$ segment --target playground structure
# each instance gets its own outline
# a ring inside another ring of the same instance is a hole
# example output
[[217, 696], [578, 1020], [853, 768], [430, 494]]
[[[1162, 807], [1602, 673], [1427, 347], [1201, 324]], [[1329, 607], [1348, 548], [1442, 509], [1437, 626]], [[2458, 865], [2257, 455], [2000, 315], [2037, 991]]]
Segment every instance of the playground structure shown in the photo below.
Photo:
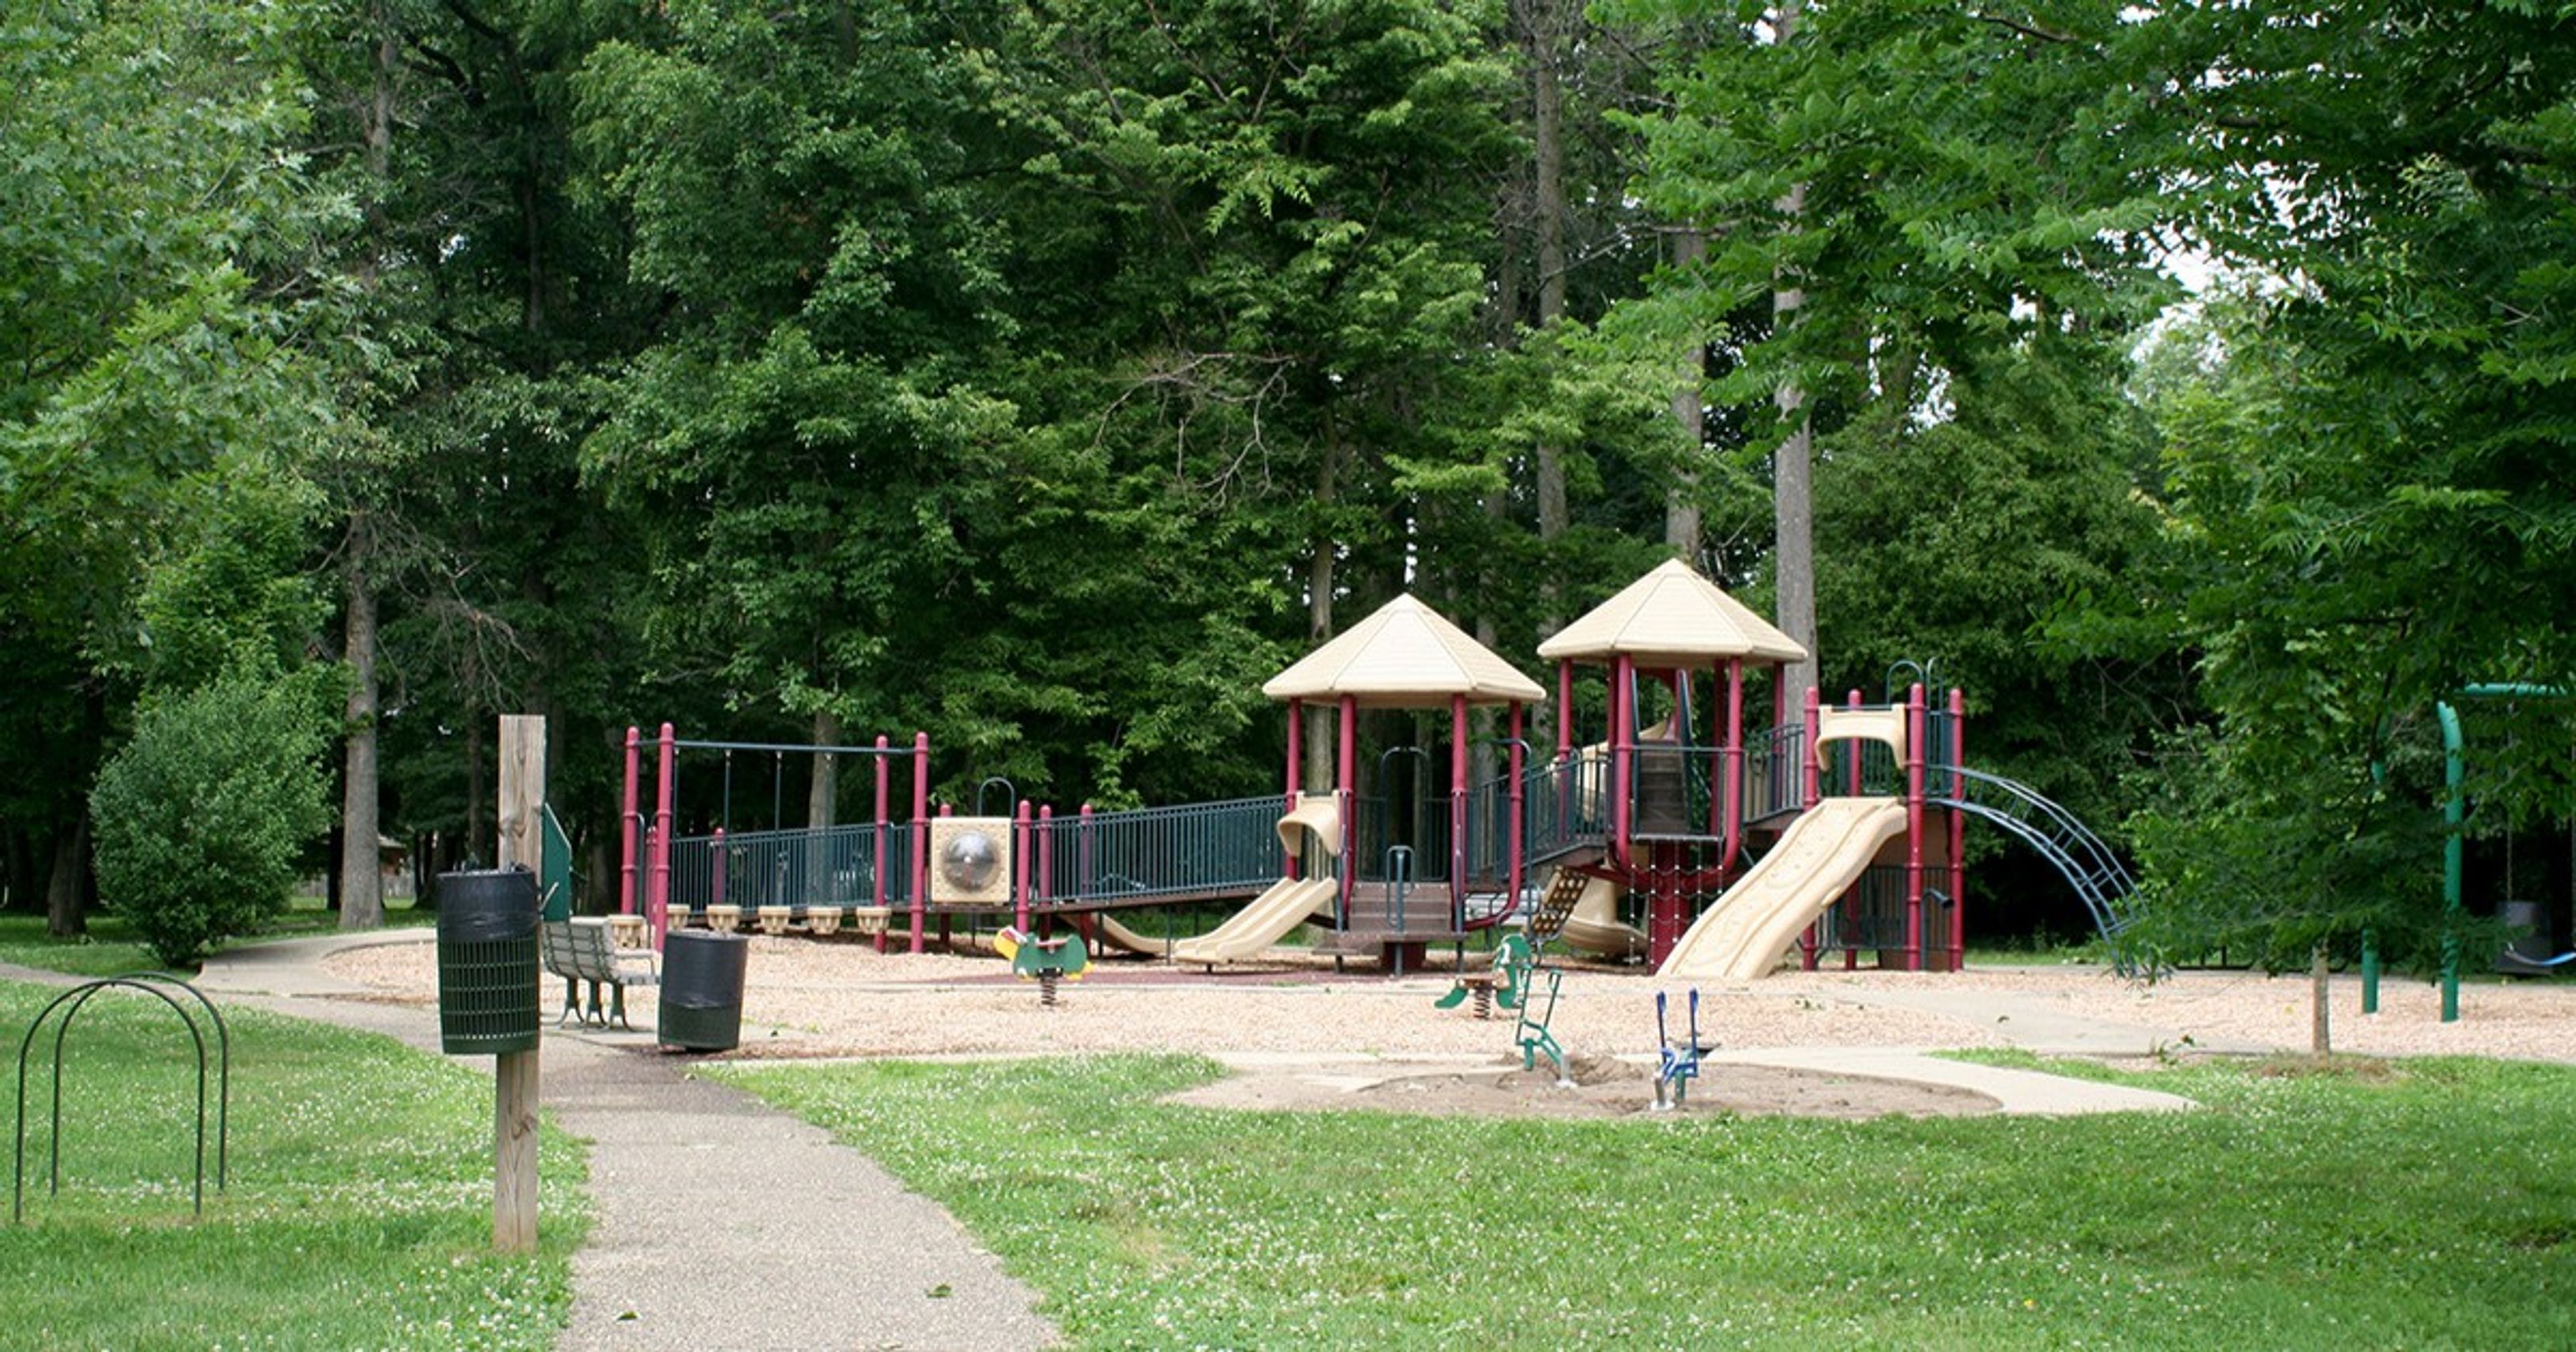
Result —
[[[1523, 714], [1547, 692], [1413, 597], [1402, 595], [1264, 684], [1289, 709], [1281, 795], [1113, 812], [1058, 813], [986, 780], [971, 817], [931, 803], [930, 743], [812, 746], [684, 740], [660, 728], [651, 814], [642, 804], [642, 733], [629, 729], [619, 911], [645, 917], [656, 944], [671, 926], [872, 933], [881, 949], [899, 932], [914, 953], [961, 918], [1041, 938], [1071, 925], [1093, 954], [1123, 948], [1208, 967], [1254, 959], [1304, 924], [1334, 960], [1372, 959], [1393, 973], [1420, 967], [1428, 948], [1515, 920], [1596, 956], [1650, 961], [1665, 978], [1740, 982], [1761, 975], [1793, 948], [1810, 968], [1832, 954], [1908, 970], [1957, 968], [1964, 942], [1962, 833], [1969, 816], [1995, 823], [2057, 866], [2107, 937], [2124, 924], [2129, 875], [2098, 838], [2042, 795], [1963, 764], [1964, 695], [1931, 704], [1919, 678], [1876, 705], [1807, 703], [1759, 732], [1745, 728], [1746, 684], [1803, 655], [1796, 645], [1682, 563], [1661, 565], [1540, 647], [1558, 666], [1556, 755], [1532, 766]], [[1246, 902], [1212, 932], [1174, 941], [1137, 933], [1111, 912], [1209, 902]], [[1335, 719], [1330, 787], [1309, 790], [1303, 778], [1306, 719], [1324, 707]], [[737, 760], [770, 770], [767, 826], [734, 831]], [[803, 826], [785, 822], [791, 757], [809, 809]], [[1607, 731], [1578, 746], [1578, 708], [1606, 713]], [[842, 822], [838, 800], [873, 786], [872, 809]], [[1577, 702], [1580, 669], [1603, 671], [1600, 699]], [[1471, 715], [1481, 707], [1501, 714], [1481, 737]], [[1004, 813], [980, 801], [1001, 788]], [[845, 762], [873, 772], [843, 781]]]

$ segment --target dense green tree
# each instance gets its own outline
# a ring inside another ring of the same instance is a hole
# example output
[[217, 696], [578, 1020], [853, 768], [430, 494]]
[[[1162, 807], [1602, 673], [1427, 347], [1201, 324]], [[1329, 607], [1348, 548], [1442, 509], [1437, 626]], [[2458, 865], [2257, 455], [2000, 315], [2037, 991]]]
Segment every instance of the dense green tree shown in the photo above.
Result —
[[56, 4], [48, 0], [0, 13], [0, 55], [12, 91], [0, 113], [0, 361], [0, 644], [12, 667], [1, 735], [49, 773], [9, 795], [14, 857], [51, 857], [50, 922], [57, 933], [78, 929], [86, 865], [83, 789], [122, 714], [137, 626], [132, 608], [149, 548], [232, 475], [264, 475], [319, 439], [334, 413], [315, 350], [336, 334], [338, 307], [312, 259], [343, 213], [310, 185], [294, 152], [306, 123], [303, 86], [288, 56], [296, 16], [262, 4]]
[[330, 820], [318, 763], [326, 745], [325, 702], [314, 678], [280, 680], [276, 668], [249, 658], [213, 681], [149, 707], [138, 718], [133, 737], [103, 765], [91, 797], [101, 894], [162, 963], [190, 965], [227, 939], [284, 910], [299, 854]]
[[[2456, 929], [2439, 910], [2434, 704], [2470, 682], [2565, 684], [2576, 674], [2576, 397], [2570, 256], [2576, 256], [2576, 50], [2563, 6], [2331, 3], [2289, 26], [2219, 11], [2175, 16], [2170, 51], [2176, 69], [2199, 68], [2194, 227], [2214, 248], [2273, 280], [2213, 311], [2154, 388], [2181, 564], [2158, 608], [2198, 650], [2216, 737], [2188, 743], [2187, 788], [2155, 818], [2161, 926], [2146, 938], [2179, 952], [2227, 939], [2283, 964], [2372, 930], [2392, 952], [2430, 954]], [[2505, 819], [2564, 818], [2576, 809], [2564, 720], [2536, 711], [2520, 769], [2477, 786]]]

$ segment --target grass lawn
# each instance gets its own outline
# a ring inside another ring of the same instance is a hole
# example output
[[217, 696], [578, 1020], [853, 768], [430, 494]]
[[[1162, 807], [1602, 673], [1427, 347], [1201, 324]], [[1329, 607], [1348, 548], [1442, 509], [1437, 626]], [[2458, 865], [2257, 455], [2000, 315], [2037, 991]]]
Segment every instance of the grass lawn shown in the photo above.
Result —
[[1220, 1073], [1193, 1058], [1100, 1057], [1016, 1063], [733, 1067], [721, 1074], [862, 1146], [953, 1212], [1047, 1298], [1046, 1310], [1080, 1346], [2191, 1347], [2576, 1346], [2576, 1070], [2464, 1060], [2346, 1063], [2338, 1070], [2214, 1063], [2120, 1078], [2194, 1096], [2209, 1110], [2191, 1114], [1867, 1122], [1710, 1118], [1556, 1122], [1214, 1111], [1158, 1104], [1158, 1096]]
[[[45, 918], [41, 913], [0, 912], [0, 962], [83, 976], [103, 976], [141, 970], [158, 970], [161, 966], [135, 937], [129, 924], [111, 912], [99, 911], [87, 916], [87, 933], [78, 939], [60, 940], [47, 935]], [[339, 918], [316, 900], [300, 897], [257, 934], [228, 940], [227, 947], [336, 931]], [[413, 909], [407, 904], [386, 907], [386, 926], [398, 927], [435, 924], [435, 911]]]
[[[205, 1216], [191, 1219], [196, 1060], [178, 1019], [149, 997], [109, 990], [84, 1009], [66, 1041], [61, 1195], [46, 1195], [52, 1019], [30, 1060], [26, 1224], [0, 1229], [0, 1346], [15, 1348], [546, 1348], [569, 1312], [569, 1254], [588, 1223], [580, 1146], [551, 1129], [542, 1144], [541, 1252], [509, 1258], [491, 1252], [491, 1079], [470, 1069], [381, 1039], [246, 1009], [225, 1009], [233, 1046], [229, 1191], [216, 1193], [210, 1104]], [[0, 1032], [13, 1052], [53, 990], [0, 982]]]

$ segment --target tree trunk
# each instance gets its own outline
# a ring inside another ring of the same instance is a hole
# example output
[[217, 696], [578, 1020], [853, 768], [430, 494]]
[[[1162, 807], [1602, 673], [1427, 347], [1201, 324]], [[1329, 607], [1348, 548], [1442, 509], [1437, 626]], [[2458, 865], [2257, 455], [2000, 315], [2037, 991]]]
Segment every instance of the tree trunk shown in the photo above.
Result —
[[[1560, 42], [1558, 0], [1522, 0], [1518, 7], [1523, 23], [1531, 89], [1534, 166], [1533, 200], [1536, 237], [1537, 302], [1536, 329], [1543, 334], [1562, 320], [1566, 309], [1567, 271], [1564, 242], [1566, 210], [1563, 157], [1563, 103], [1556, 65]], [[1541, 545], [1554, 545], [1571, 525], [1562, 448], [1549, 441], [1536, 446], [1535, 489]], [[1538, 628], [1542, 637], [1554, 633], [1563, 620], [1556, 565], [1551, 559], [1546, 569]]]
[[5, 846], [6, 862], [5, 880], [0, 880], [0, 888], [5, 888], [5, 896], [0, 896], [0, 909], [12, 910], [25, 906], [38, 894], [37, 871], [34, 864], [35, 848], [28, 833], [22, 829], [10, 828], [0, 832], [0, 846]]
[[56, 835], [47, 898], [48, 934], [55, 938], [74, 938], [87, 932], [83, 902], [88, 889], [90, 823], [85, 802], [79, 807], [69, 827]]
[[[1337, 543], [1328, 537], [1316, 540], [1310, 557], [1307, 583], [1309, 618], [1309, 651], [1331, 638], [1335, 632], [1334, 596], [1337, 573]], [[1300, 783], [1330, 791], [1337, 783], [1338, 734], [1336, 712], [1328, 705], [1308, 709], [1305, 721], [1305, 770]], [[1338, 445], [1327, 445], [1316, 484], [1316, 502], [1328, 506], [1336, 501]]]
[[[1698, 567], [1704, 519], [1696, 498], [1700, 464], [1706, 453], [1704, 388], [1706, 348], [1696, 342], [1687, 349], [1678, 367], [1671, 407], [1685, 447], [1684, 459], [1668, 494], [1664, 540], [1680, 557]], [[1683, 228], [1673, 234], [1672, 264], [1677, 272], [1692, 269], [1705, 258], [1707, 237], [1697, 228]]]
[[465, 743], [467, 800], [465, 826], [464, 856], [486, 866], [495, 856], [485, 850], [489, 840], [487, 828], [488, 804], [484, 728], [488, 720], [482, 711], [469, 708], [466, 713]]
[[[1791, 711], [1800, 708], [1806, 691], [1818, 685], [1820, 663], [1816, 636], [1812, 528], [1812, 425], [1805, 392], [1793, 376], [1776, 391], [1775, 404], [1791, 428], [1775, 457], [1775, 619], [1778, 627], [1810, 654], [1805, 660], [1786, 665], [1782, 672], [1781, 708]], [[1783, 335], [1796, 323], [1804, 302], [1803, 287], [1784, 274], [1776, 279], [1773, 298], [1774, 336]], [[1784, 45], [1797, 35], [1803, 12], [1803, 0], [1785, 0], [1777, 13], [1777, 40]], [[1797, 232], [1807, 193], [1806, 184], [1796, 184], [1779, 202], [1786, 232]]]
[[372, 579], [368, 576], [370, 531], [362, 508], [352, 523], [346, 605], [346, 656], [353, 677], [345, 708], [346, 735], [341, 855], [339, 861], [340, 928], [346, 931], [380, 928], [384, 920], [380, 850], [378, 738], [377, 613]]
[[2312, 1054], [2320, 1061], [2331, 1057], [2329, 956], [2327, 945], [2320, 940], [2313, 951], [2311, 976], [2312, 984]]

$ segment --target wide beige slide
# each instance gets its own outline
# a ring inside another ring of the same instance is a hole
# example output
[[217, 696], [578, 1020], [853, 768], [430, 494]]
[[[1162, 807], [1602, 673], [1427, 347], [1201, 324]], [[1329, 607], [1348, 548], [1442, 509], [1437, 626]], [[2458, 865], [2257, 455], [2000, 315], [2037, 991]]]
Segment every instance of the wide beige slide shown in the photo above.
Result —
[[[1173, 945], [1170, 956], [1174, 962], [1210, 963], [1245, 960], [1259, 955], [1309, 917], [1333, 915], [1338, 897], [1338, 880], [1329, 876], [1305, 879], [1281, 879], [1214, 930]], [[1276, 824], [1284, 848], [1296, 853], [1302, 835], [1311, 834], [1325, 853], [1338, 856], [1342, 842], [1337, 800], [1330, 794], [1302, 795], [1297, 805]]]
[[1907, 816], [1903, 802], [1893, 797], [1828, 798], [1800, 816], [1756, 865], [1699, 918], [1657, 970], [1658, 979], [1742, 982], [1757, 978], [1775, 967], [1802, 929], [1815, 920], [1859, 878], [1885, 842], [1905, 832]]
[[1242, 960], [1258, 956], [1309, 917], [1333, 915], [1338, 881], [1328, 877], [1316, 879], [1283, 879], [1266, 890], [1214, 931], [1178, 942], [1170, 951], [1173, 962], [1210, 963]]

